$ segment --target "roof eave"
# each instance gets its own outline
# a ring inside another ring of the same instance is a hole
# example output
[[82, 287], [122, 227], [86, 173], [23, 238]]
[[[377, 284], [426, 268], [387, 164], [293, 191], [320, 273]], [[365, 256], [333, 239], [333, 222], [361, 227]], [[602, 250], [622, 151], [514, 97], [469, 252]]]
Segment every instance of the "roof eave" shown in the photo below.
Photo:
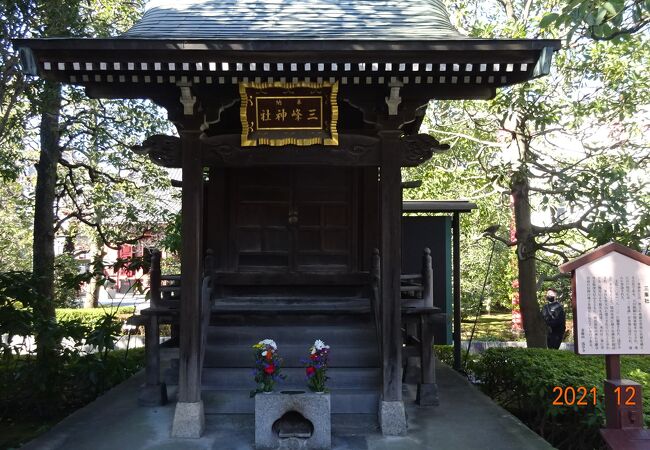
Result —
[[271, 38], [262, 40], [220, 39], [116, 38], [109, 39], [87, 38], [63, 38], [17, 39], [13, 41], [16, 47], [29, 48], [33, 50], [142, 50], [247, 51], [395, 51], [488, 51], [494, 50], [511, 51], [541, 50], [547, 48], [552, 52], [561, 48], [561, 40], [502, 39], [472, 39], [468, 38], [425, 40], [363, 40], [303, 39], [293, 40], [289, 37], [275, 39]]

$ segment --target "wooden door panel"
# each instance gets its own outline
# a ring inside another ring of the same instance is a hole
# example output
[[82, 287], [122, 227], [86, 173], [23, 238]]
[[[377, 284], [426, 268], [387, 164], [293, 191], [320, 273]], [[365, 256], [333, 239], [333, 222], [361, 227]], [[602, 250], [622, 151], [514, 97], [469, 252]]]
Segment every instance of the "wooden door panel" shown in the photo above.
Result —
[[346, 168], [316, 168], [294, 167], [290, 168], [272, 168], [232, 169], [231, 174], [233, 221], [231, 227], [233, 262], [238, 271], [276, 270], [302, 272], [343, 272], [351, 270], [353, 246], [353, 171]]
[[327, 227], [349, 227], [349, 215], [350, 211], [348, 205], [327, 205], [323, 207], [322, 211], [324, 218], [324, 225]]
[[318, 170], [301, 172], [296, 178], [294, 204], [299, 216], [297, 231], [298, 235], [295, 262], [298, 270], [309, 271], [345, 272], [350, 270], [352, 249], [351, 243], [352, 229], [351, 216], [353, 183], [352, 170], [344, 168], [319, 168]]
[[231, 245], [234, 268], [245, 271], [276, 270], [285, 271], [289, 269], [290, 241], [290, 231], [287, 226], [287, 219], [291, 205], [291, 193], [290, 172], [285, 169], [270, 170], [263, 168], [253, 169], [233, 169], [230, 174], [232, 190], [231, 198], [234, 221], [231, 226], [232, 241]]
[[349, 241], [349, 231], [346, 227], [345, 229], [334, 230], [330, 229], [323, 230], [322, 235], [322, 249], [327, 252], [340, 252], [344, 253], [349, 251], [350, 244]]

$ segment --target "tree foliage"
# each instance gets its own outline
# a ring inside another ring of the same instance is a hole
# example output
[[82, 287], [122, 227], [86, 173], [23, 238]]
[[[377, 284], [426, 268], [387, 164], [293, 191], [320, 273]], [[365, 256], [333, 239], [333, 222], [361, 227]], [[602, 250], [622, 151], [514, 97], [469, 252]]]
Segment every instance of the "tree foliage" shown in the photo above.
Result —
[[596, 245], [615, 240], [639, 249], [647, 245], [650, 232], [648, 173], [650, 154], [645, 134], [649, 126], [647, 93], [650, 80], [646, 68], [650, 65], [648, 37], [643, 33], [626, 33], [626, 39], [595, 40], [592, 35], [553, 28], [543, 32], [540, 25], [550, 26], [553, 21], [545, 17], [547, 12], [562, 6], [553, 0], [505, 0], [483, 1], [465, 0], [451, 3], [459, 25], [472, 36], [526, 38], [565, 36], [569, 38], [554, 59], [554, 66], [550, 75], [527, 83], [499, 90], [495, 98], [489, 102], [461, 101], [444, 105], [434, 104], [428, 117], [431, 133], [454, 144], [468, 147], [463, 160], [456, 163], [456, 177], [471, 167], [478, 174], [465, 196], [472, 198], [501, 198], [513, 195], [516, 239], [506, 233], [510, 220], [501, 220], [501, 232], [491, 236], [516, 250], [522, 311], [528, 346], [544, 346], [545, 328], [539, 314], [537, 296], [545, 277], [555, 278], [557, 265]]
[[571, 41], [574, 33], [580, 34], [596, 40], [610, 40], [623, 41], [630, 38], [634, 34], [646, 30], [650, 24], [650, 2], [646, 0], [566, 0], [558, 5], [557, 12], [552, 12], [545, 15], [540, 22], [542, 29], [551, 26], [565, 29], [567, 33], [567, 41]]
[[[9, 0], [0, 5], [3, 33], [0, 39], [0, 102], [0, 179], [21, 182], [23, 195], [33, 201], [33, 255], [32, 265], [34, 288], [39, 294], [33, 306], [35, 314], [54, 322], [54, 302], [66, 300], [66, 279], [75, 277], [75, 261], [80, 249], [66, 248], [66, 255], [55, 259], [55, 238], [67, 236], [67, 243], [75, 243], [73, 229], [92, 229], [104, 244], [115, 247], [124, 242], [132, 242], [163, 227], [172, 206], [160, 200], [169, 199], [171, 187], [165, 172], [143, 157], [135, 155], [130, 149], [151, 134], [165, 132], [169, 128], [163, 114], [153, 104], [141, 101], [103, 101], [88, 99], [81, 89], [25, 76], [20, 70], [17, 53], [10, 39], [29, 37], [108, 37], [123, 31], [141, 15], [144, 1], [124, 2], [117, 0]], [[47, 320], [42, 320], [36, 330], [39, 356], [46, 363], [45, 352], [55, 358], [59, 339]]]

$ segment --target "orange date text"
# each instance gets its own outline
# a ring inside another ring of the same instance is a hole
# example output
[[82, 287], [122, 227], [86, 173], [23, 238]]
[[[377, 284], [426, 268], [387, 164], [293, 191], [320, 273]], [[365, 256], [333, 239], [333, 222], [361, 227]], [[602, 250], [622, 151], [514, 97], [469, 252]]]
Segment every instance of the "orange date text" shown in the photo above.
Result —
[[573, 387], [571, 386], [564, 387], [560, 386], [555, 386], [552, 391], [554, 398], [552, 405], [557, 406], [581, 406], [596, 405], [597, 399], [597, 388], [595, 387], [588, 388], [584, 386]]

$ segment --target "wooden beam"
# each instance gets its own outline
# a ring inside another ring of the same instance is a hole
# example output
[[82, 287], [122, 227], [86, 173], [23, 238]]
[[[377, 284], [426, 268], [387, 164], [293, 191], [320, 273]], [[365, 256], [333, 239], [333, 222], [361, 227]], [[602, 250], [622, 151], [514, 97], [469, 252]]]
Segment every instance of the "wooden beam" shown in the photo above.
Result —
[[380, 132], [381, 152], [380, 192], [381, 214], [381, 275], [382, 361], [382, 401], [387, 402], [402, 401], [401, 368], [402, 364], [401, 309], [400, 277], [401, 273], [401, 205], [402, 201], [401, 178], [401, 132], [394, 130]]
[[280, 147], [261, 146], [241, 148], [241, 135], [219, 135], [208, 138], [202, 140], [205, 166], [236, 166], [301, 165], [354, 166], [379, 166], [379, 140], [375, 137], [370, 136], [341, 134], [338, 146], [332, 147], [318, 145], [303, 147], [298, 147], [291, 145]]
[[200, 350], [201, 342], [200, 311], [200, 291], [202, 279], [202, 244], [201, 240], [203, 220], [202, 216], [203, 196], [203, 170], [198, 131], [181, 132], [183, 177], [182, 198], [182, 242], [181, 265], [181, 284], [182, 288], [180, 314], [180, 322], [179, 387], [178, 401], [182, 403], [195, 403], [201, 401], [201, 383]]

